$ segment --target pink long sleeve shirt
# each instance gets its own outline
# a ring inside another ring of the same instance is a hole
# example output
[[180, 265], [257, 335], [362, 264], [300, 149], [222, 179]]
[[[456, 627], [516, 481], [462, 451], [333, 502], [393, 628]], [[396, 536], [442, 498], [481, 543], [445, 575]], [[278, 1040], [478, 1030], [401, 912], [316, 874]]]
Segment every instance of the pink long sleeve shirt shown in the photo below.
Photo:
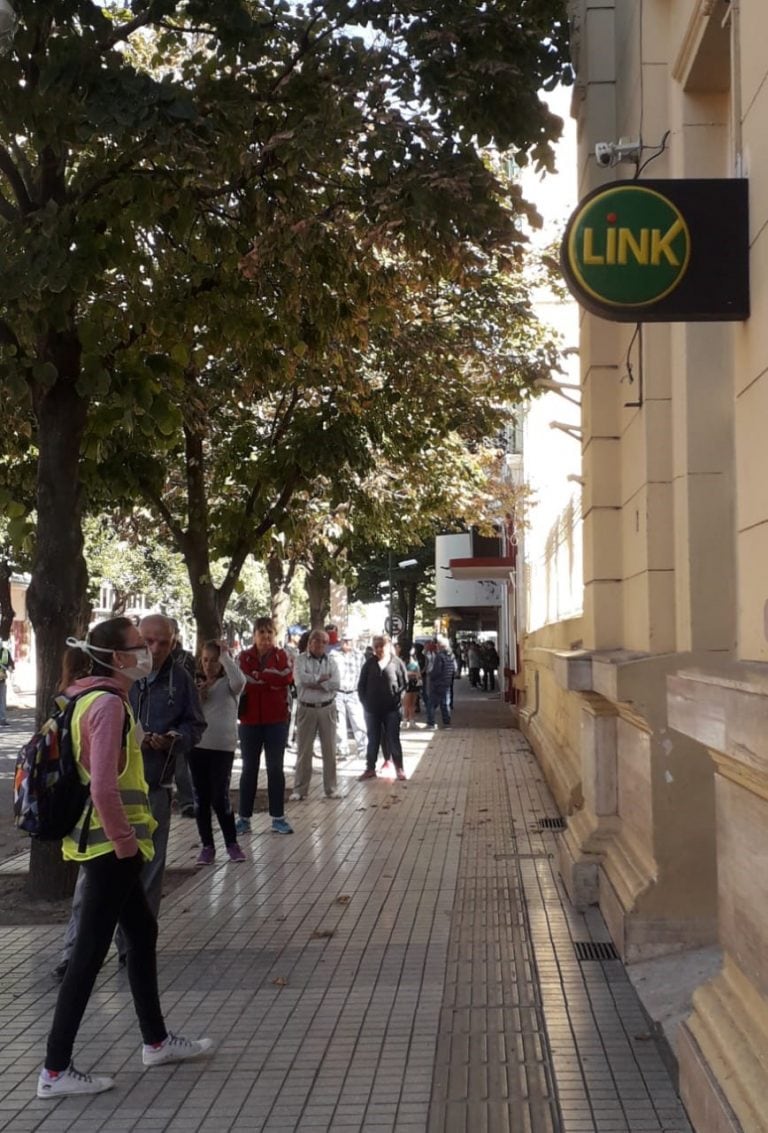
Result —
[[103, 677], [85, 677], [75, 682], [66, 689], [66, 695], [70, 696], [100, 687], [113, 689], [117, 696], [107, 694], [97, 697], [85, 711], [80, 720], [81, 747], [80, 762], [90, 776], [90, 791], [94, 807], [118, 858], [128, 858], [137, 855], [139, 848], [133, 828], [128, 820], [121, 801], [118, 779], [125, 767], [126, 757], [123, 747], [123, 732], [128, 696], [119, 681]]

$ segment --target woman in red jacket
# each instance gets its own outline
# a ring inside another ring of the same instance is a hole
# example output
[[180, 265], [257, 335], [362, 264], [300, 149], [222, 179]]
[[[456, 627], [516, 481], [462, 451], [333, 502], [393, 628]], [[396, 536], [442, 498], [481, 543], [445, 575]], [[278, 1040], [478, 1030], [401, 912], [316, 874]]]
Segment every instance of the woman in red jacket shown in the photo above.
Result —
[[292, 667], [288, 653], [276, 646], [274, 623], [270, 617], [257, 619], [254, 631], [254, 645], [240, 654], [239, 665], [246, 677], [246, 686], [241, 699], [239, 715], [239, 734], [242, 762], [240, 785], [239, 815], [236, 826], [237, 834], [250, 833], [262, 748], [265, 752], [269, 809], [273, 832], [283, 834], [294, 833], [284, 816], [285, 781], [283, 765], [290, 720], [290, 686], [292, 682]]

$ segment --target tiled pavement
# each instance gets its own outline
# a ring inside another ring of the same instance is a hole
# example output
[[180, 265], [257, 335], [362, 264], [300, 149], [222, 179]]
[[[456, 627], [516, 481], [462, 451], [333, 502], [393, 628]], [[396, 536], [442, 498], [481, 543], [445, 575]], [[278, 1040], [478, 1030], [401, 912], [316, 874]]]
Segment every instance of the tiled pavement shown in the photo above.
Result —
[[[197, 871], [163, 902], [159, 959], [161, 990], [169, 1025], [184, 1034], [211, 1034], [218, 1047], [209, 1061], [144, 1071], [125, 977], [108, 959], [90, 1004], [77, 1045], [77, 1066], [117, 1076], [117, 1089], [101, 1096], [50, 1103], [32, 1097], [56, 990], [48, 972], [56, 958], [60, 928], [0, 928], [4, 959], [0, 984], [0, 1130], [94, 1133], [290, 1130], [453, 1131], [515, 1130], [521, 1133], [682, 1133], [689, 1130], [657, 1040], [619, 961], [579, 960], [575, 943], [609, 941], [598, 914], [577, 915], [565, 900], [553, 868], [554, 834], [538, 822], [557, 813], [529, 749], [497, 700], [463, 689], [453, 730], [403, 732], [410, 781], [357, 783], [358, 762], [341, 766], [347, 796], [340, 801], [319, 800], [320, 776], [315, 775], [311, 800], [289, 806], [294, 836], [271, 836], [264, 815], [247, 843], [247, 864], [223, 863]], [[171, 863], [190, 866], [196, 853], [193, 824], [175, 819]], [[20, 868], [20, 857], [3, 868]]]

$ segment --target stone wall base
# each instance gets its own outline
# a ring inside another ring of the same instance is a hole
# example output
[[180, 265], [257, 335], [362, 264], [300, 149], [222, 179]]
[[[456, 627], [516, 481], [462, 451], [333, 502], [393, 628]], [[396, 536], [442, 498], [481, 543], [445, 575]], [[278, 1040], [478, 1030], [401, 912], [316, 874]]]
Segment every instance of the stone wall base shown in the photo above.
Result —
[[691, 1122], [697, 1133], [759, 1133], [756, 1126], [750, 1131], [744, 1130], [722, 1093], [694, 1037], [684, 1021], [677, 1032], [677, 1050], [681, 1096]]
[[[661, 916], [652, 908], [653, 884], [651, 877], [639, 874], [621, 852], [620, 844], [614, 843], [606, 854], [599, 872], [599, 906], [617, 950], [626, 965], [714, 944], [717, 938], [717, 923], [715, 917], [677, 919], [670, 916]], [[615, 883], [618, 878], [622, 882], [619, 887]]]
[[680, 1092], [695, 1127], [701, 1133], [768, 1133], [768, 1102], [766, 1092], [768, 1077], [768, 1003], [727, 953], [722, 970], [713, 980], [697, 989], [693, 998], [693, 1011], [681, 1029], [680, 1062]]

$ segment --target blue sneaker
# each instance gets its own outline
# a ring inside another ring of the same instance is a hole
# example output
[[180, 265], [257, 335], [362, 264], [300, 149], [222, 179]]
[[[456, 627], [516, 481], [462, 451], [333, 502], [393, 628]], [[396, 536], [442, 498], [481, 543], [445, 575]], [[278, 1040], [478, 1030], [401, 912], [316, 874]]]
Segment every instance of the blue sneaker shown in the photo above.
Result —
[[280, 834], [293, 834], [293, 829], [284, 817], [279, 818], [273, 818], [272, 823], [272, 832]]
[[249, 818], [238, 817], [235, 824], [235, 830], [238, 835], [249, 833], [251, 833], [251, 823]]

